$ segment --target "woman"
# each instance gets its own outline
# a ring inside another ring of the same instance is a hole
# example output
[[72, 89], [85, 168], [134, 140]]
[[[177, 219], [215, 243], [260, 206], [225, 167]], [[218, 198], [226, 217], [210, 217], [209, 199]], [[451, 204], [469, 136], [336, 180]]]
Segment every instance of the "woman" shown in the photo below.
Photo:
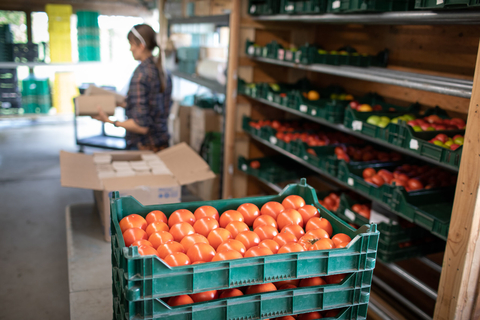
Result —
[[128, 119], [122, 122], [109, 120], [108, 117], [99, 106], [99, 115], [94, 118], [104, 122], [111, 123], [118, 127], [122, 127], [126, 129], [126, 141], [127, 149], [136, 150], [147, 150], [158, 151], [168, 147], [169, 136], [168, 133], [167, 120], [170, 112], [172, 84], [170, 76], [164, 72], [162, 65], [161, 52], [155, 62], [152, 52], [158, 45], [156, 41], [156, 33], [149, 25], [144, 24], [134, 26], [128, 34], [128, 38], [130, 45], [130, 50], [135, 60], [142, 61], [135, 70], [130, 83], [128, 93], [125, 102], [122, 106], [126, 109], [125, 113]]

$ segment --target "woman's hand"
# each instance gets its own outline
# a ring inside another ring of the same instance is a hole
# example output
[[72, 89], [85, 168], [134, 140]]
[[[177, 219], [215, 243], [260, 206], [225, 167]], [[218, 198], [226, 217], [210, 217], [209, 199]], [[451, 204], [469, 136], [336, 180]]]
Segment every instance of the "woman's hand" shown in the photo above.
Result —
[[100, 106], [97, 106], [98, 114], [97, 116], [93, 116], [92, 118], [103, 122], [111, 122], [108, 117], [108, 115], [104, 112]]

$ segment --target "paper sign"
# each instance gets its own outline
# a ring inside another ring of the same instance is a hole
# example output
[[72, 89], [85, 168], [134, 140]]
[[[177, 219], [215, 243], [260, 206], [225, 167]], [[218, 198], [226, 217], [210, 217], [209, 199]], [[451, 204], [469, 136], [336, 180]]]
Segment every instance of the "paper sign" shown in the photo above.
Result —
[[254, 55], [255, 49], [253, 45], [249, 46], [248, 50], [248, 54], [250, 55]]
[[354, 185], [354, 181], [353, 178], [348, 178], [347, 183], [348, 185], [353, 186]]
[[250, 8], [250, 13], [253, 13], [251, 14], [255, 13], [256, 9], [256, 6], [254, 5], [253, 4]]
[[273, 101], [273, 98], [271, 94], [268, 94], [267, 98], [269, 101]]
[[277, 138], [273, 136], [271, 136], [269, 140], [272, 144], [276, 144], [277, 142]]
[[444, 2], [444, 0], [437, 0], [436, 3], [438, 5], [445, 3]]
[[371, 211], [370, 222], [371, 223], [373, 223], [378, 224], [382, 222], [389, 223], [397, 224], [397, 222], [395, 221], [393, 221], [384, 215], [372, 209]]
[[285, 7], [285, 11], [289, 12], [294, 10], [294, 5], [288, 5]]
[[410, 142], [410, 149], [418, 150], [419, 146], [418, 141], [414, 139], [411, 139]]
[[352, 122], [352, 129], [355, 131], [361, 131], [362, 129], [363, 123], [361, 121], [355, 120], [353, 121]]
[[340, 4], [341, 4], [340, 0], [337, 0], [332, 3], [332, 7], [333, 9], [337, 9], [340, 8]]
[[316, 116], [317, 112], [314, 108], [311, 112], [312, 117], [313, 116]]
[[306, 113], [308, 111], [308, 107], [305, 105], [300, 105], [299, 109], [301, 110], [299, 111]]
[[344, 211], [345, 216], [353, 222], [353, 220], [354, 222], [356, 217], [355, 213], [348, 209], [345, 209], [345, 213]]
[[246, 171], [248, 167], [247, 166], [246, 164], [242, 164], [241, 168], [242, 168], [243, 171]]

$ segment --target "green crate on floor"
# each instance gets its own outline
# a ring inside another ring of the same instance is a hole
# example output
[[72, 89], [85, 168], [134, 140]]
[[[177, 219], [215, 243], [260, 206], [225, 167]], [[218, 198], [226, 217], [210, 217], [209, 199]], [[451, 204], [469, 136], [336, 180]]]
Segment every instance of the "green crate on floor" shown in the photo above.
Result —
[[122, 319], [152, 319], [156, 318], [169, 319], [209, 319], [216, 320], [239, 319], [262, 319], [308, 312], [315, 310], [322, 311], [347, 307], [356, 307], [368, 304], [373, 276], [373, 269], [350, 274], [339, 284], [326, 285], [293, 289], [281, 290], [270, 292], [240, 296], [231, 298], [221, 299], [180, 306], [172, 307], [160, 299], [151, 299], [140, 301], [130, 301], [121, 296], [114, 295], [114, 308], [124, 308], [117, 312]]
[[[159, 298], [206, 291], [216, 289], [223, 289], [284, 280], [353, 272], [357, 273], [364, 270], [373, 270], [379, 234], [375, 224], [365, 225], [356, 230], [318, 204], [315, 190], [306, 184], [306, 180], [302, 178], [300, 184], [290, 184], [278, 195], [224, 200], [143, 206], [132, 197], [119, 197], [118, 193], [114, 192], [111, 201], [111, 221], [113, 265], [124, 271], [125, 278], [128, 282], [125, 292], [127, 300], [136, 301], [148, 298]], [[156, 256], [139, 256], [137, 247], [125, 247], [118, 222], [125, 216], [134, 213], [144, 216], [152, 210], [160, 210], [168, 216], [174, 211], [181, 208], [195, 211], [201, 205], [212, 205], [220, 212], [237, 208], [241, 204], [247, 202], [260, 206], [269, 201], [281, 201], [287, 196], [293, 194], [302, 196], [308, 204], [312, 204], [318, 208], [322, 217], [331, 223], [334, 233], [344, 232], [353, 239], [346, 248], [303, 252], [291, 254], [276, 255], [209, 263], [171, 268]]]
[[476, 7], [480, 6], [480, 0], [415, 0], [415, 9], [463, 9], [472, 7]]
[[[247, 159], [241, 156], [238, 159], [238, 169], [248, 174], [264, 180], [270, 183], [276, 184], [291, 180], [298, 180], [307, 173], [307, 170], [295, 167], [295, 162], [285, 157], [278, 156], [274, 157], [268, 157], [252, 159], [247, 160]], [[254, 161], [258, 161], [260, 168], [252, 168], [250, 164]]]

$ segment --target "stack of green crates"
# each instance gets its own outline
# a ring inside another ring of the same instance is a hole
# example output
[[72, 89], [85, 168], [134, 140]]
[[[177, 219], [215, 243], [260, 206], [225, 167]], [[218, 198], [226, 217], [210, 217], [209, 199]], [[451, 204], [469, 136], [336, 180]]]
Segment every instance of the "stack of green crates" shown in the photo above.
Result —
[[209, 165], [212, 171], [216, 174], [220, 173], [221, 162], [222, 136], [221, 132], [207, 132], [201, 149], [201, 155]]
[[182, 47], [177, 49], [178, 66], [178, 70], [185, 73], [190, 74], [196, 74], [196, 66], [200, 51], [199, 47]]
[[79, 61], [100, 61], [100, 34], [99, 30], [98, 19], [99, 13], [91, 11], [78, 11], [77, 14], [78, 49], [79, 55]]
[[22, 81], [22, 102], [24, 110], [24, 113], [42, 113], [44, 114], [49, 112], [51, 105], [50, 91], [48, 79], [41, 79], [30, 76]]
[[0, 61], [13, 61], [13, 53], [12, 49], [13, 37], [9, 24], [0, 24]]

